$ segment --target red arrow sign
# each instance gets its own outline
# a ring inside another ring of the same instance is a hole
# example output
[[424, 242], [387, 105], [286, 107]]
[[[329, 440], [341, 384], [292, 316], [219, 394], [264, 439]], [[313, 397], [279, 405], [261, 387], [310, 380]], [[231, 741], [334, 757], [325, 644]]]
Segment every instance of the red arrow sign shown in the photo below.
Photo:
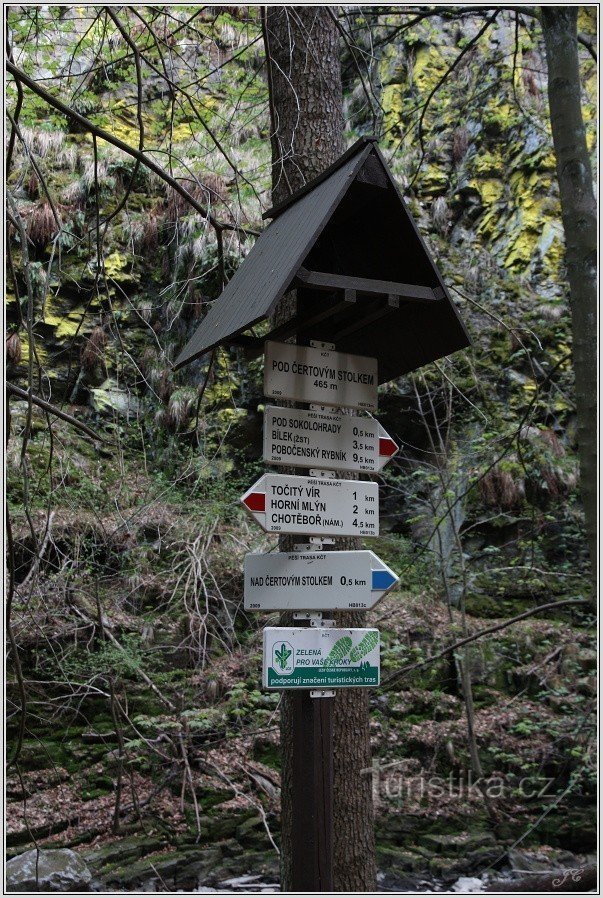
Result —
[[261, 492], [253, 492], [244, 496], [242, 499], [243, 504], [251, 511], [260, 512], [265, 512], [265, 499], [266, 501], [265, 493]]
[[385, 457], [389, 458], [395, 454], [398, 450], [398, 446], [392, 439], [388, 437], [389, 438], [379, 438], [379, 453], [380, 457]]
[[334, 536], [379, 536], [379, 511], [378, 484], [370, 481], [329, 479], [267, 473], [263, 475], [241, 498], [241, 502], [265, 532]]

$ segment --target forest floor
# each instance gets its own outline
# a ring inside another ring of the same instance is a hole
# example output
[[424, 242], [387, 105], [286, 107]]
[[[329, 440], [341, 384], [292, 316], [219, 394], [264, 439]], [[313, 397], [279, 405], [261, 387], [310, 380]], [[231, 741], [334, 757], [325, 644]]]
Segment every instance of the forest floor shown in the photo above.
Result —
[[[74, 495], [74, 474], [69, 505], [55, 506], [41, 568], [36, 574], [26, 560], [30, 528], [24, 516], [14, 513], [17, 588], [13, 627], [20, 650], [28, 702], [24, 740], [7, 780], [7, 841], [9, 856], [34, 846], [75, 848], [106, 887], [133, 890], [150, 883], [163, 890], [219, 887], [230, 879], [253, 874], [261, 884], [277, 882], [279, 830], [279, 696], [261, 691], [261, 627], [277, 617], [250, 620], [242, 610], [241, 564], [244, 553], [267, 544], [224, 495], [189, 504], [144, 471], [129, 466], [118, 510]], [[596, 845], [592, 746], [596, 660], [590, 616], [580, 607], [560, 608], [554, 616], [530, 617], [472, 644], [468, 654], [474, 691], [476, 736], [486, 785], [486, 799], [469, 766], [465, 709], [450, 654], [428, 661], [461, 630], [461, 613], [407, 575], [408, 589], [391, 593], [368, 616], [368, 624], [380, 628], [382, 643], [382, 686], [371, 693], [372, 778], [381, 887], [421, 889], [421, 882], [448, 888], [461, 876], [481, 876], [530, 862], [536, 871], [580, 862]], [[511, 582], [498, 608], [476, 595], [467, 605], [467, 627], [472, 634], [555, 596], [514, 595]], [[400, 543], [392, 534], [370, 544], [389, 564], [400, 567]], [[17, 744], [18, 698], [11, 678], [11, 749]], [[44, 533], [45, 509], [33, 509], [34, 528]], [[71, 459], [85, 468], [91, 464], [83, 451]], [[65, 436], [73, 453], [75, 438]]]

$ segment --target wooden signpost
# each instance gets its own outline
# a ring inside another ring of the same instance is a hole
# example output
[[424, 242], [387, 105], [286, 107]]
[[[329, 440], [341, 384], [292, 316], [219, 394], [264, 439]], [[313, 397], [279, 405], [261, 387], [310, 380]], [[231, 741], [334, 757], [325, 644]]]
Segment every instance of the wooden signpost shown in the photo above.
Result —
[[[371, 552], [325, 552], [330, 536], [375, 536], [379, 533], [377, 484], [329, 477], [329, 472], [378, 473], [398, 449], [394, 442], [368, 414], [377, 409], [377, 387], [469, 345], [469, 336], [374, 138], [362, 138], [324, 172], [265, 214], [273, 222], [264, 230], [176, 360], [177, 369], [219, 346], [237, 345], [250, 358], [265, 354], [264, 394], [273, 401], [265, 411], [264, 459], [268, 464], [305, 469], [302, 476], [266, 474], [242, 498], [244, 506], [266, 532], [300, 534], [300, 550], [245, 558], [245, 607], [249, 610], [291, 610], [301, 625], [284, 632], [265, 629], [264, 680], [266, 688], [289, 689], [286, 757], [290, 765], [285, 784], [293, 804], [290, 863], [292, 891], [333, 891], [333, 699], [327, 697], [350, 685], [338, 666], [350, 677], [378, 676], [378, 634], [373, 630], [337, 635], [321, 613], [330, 609], [369, 608], [395, 584], [396, 575]], [[268, 337], [256, 335], [253, 327], [271, 318], [281, 298], [296, 289], [295, 312], [284, 321], [271, 321]], [[277, 400], [307, 404], [309, 408], [275, 408]], [[360, 645], [370, 645], [370, 653], [360, 658]], [[358, 220], [368, 222], [359, 234]]]
[[397, 575], [371, 551], [323, 551], [335, 536], [377, 536], [379, 532], [379, 486], [371, 481], [339, 479], [335, 471], [378, 473], [398, 450], [398, 446], [374, 418], [339, 409], [370, 410], [377, 406], [377, 360], [335, 351], [331, 345], [300, 346], [269, 341], [265, 345], [264, 395], [311, 404], [309, 408], [265, 407], [263, 460], [273, 465], [305, 468], [305, 475], [266, 473], [240, 498], [243, 506], [266, 533], [300, 534], [300, 545], [292, 552], [246, 555], [244, 565], [244, 604], [246, 610], [291, 610], [300, 626], [263, 628], [263, 688], [298, 692], [291, 706], [294, 820], [292, 870], [296, 891], [328, 891], [333, 889], [333, 700], [337, 689], [380, 685], [379, 632], [374, 629], [335, 629], [334, 622], [323, 617], [323, 611], [370, 609], [399, 582]]

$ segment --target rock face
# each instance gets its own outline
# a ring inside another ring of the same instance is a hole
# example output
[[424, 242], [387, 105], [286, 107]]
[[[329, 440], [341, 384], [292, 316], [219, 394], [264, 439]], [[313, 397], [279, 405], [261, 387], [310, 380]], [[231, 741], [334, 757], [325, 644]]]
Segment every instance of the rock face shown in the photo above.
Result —
[[45, 850], [32, 849], [8, 861], [6, 868], [6, 892], [79, 892], [88, 891], [92, 876], [86, 865], [75, 852], [69, 849]]

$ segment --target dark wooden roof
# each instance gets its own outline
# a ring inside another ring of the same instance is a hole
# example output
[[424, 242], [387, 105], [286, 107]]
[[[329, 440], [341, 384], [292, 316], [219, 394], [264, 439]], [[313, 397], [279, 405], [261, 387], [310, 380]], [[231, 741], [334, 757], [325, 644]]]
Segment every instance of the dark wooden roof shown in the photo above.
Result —
[[272, 315], [278, 302], [290, 288], [297, 286], [297, 314], [293, 320], [271, 332], [271, 339], [285, 339], [296, 334], [301, 343], [313, 338], [335, 343], [338, 350], [377, 357], [380, 384], [469, 345], [468, 335], [437, 269], [400, 194], [389, 168], [373, 139], [361, 139], [321, 175], [265, 215], [273, 217], [173, 365], [178, 369], [219, 345], [247, 345], [252, 354], [261, 354], [264, 340], [245, 336], [243, 332]]
[[274, 219], [279, 215], [287, 208], [328, 178], [333, 172], [358, 153], [362, 148], [378, 142], [377, 137], [362, 137], [352, 145], [331, 165], [320, 174], [308, 182], [288, 197], [269, 209], [262, 215], [262, 219]]

